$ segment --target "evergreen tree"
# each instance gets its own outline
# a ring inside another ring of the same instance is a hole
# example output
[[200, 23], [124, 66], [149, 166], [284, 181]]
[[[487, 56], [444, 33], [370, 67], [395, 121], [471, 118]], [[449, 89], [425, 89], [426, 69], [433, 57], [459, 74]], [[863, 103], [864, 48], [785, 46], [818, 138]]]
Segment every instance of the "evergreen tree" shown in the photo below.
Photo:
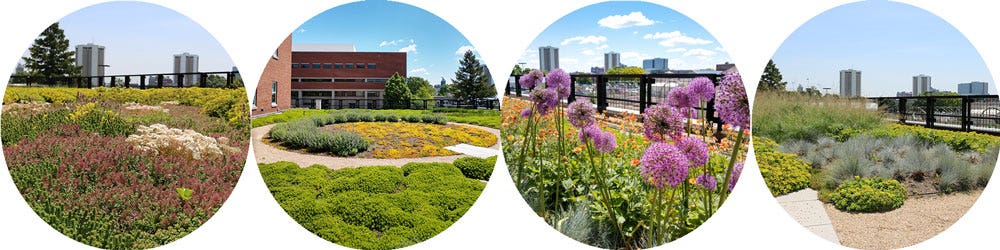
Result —
[[483, 98], [495, 97], [496, 92], [489, 82], [490, 78], [484, 66], [480, 64], [471, 50], [465, 53], [460, 63], [460, 67], [455, 73], [455, 78], [452, 79], [453, 85], [450, 89], [453, 96], [463, 101], [468, 101]]
[[408, 106], [411, 100], [412, 95], [409, 90], [406, 84], [404, 79], [397, 73], [396, 73], [388, 79], [386, 83], [384, 97], [385, 102], [384, 105], [390, 107], [396, 108], [397, 107], [404, 107]]
[[782, 81], [782, 76], [780, 71], [774, 63], [773, 60], [769, 60], [764, 70], [759, 82], [758, 89], [766, 91], [784, 91], [786, 87], [787, 83]]
[[29, 56], [21, 58], [25, 61], [25, 67], [30, 75], [44, 77], [53, 77], [76, 76], [81, 75], [81, 68], [75, 65], [74, 51], [69, 50], [70, 41], [66, 38], [63, 30], [59, 28], [58, 23], [53, 23], [40, 34], [29, 49]]

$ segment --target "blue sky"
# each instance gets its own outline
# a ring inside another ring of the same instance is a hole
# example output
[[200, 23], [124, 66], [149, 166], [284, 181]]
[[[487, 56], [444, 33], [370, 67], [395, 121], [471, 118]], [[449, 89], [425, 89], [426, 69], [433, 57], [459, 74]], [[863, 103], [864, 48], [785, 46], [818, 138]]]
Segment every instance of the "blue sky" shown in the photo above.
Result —
[[173, 55], [185, 52], [199, 55], [199, 70], [204, 72], [211, 71], [230, 71], [234, 65], [230, 57], [212, 35], [186, 16], [167, 8], [153, 4], [137, 2], [109, 2], [86, 7], [70, 14], [59, 20], [60, 25], [70, 42], [70, 50], [75, 50], [75, 45], [90, 43], [106, 46], [105, 63], [112, 66], [106, 70], [106, 74], [168, 73], [173, 72]]
[[844, 5], [827, 11], [809, 21], [798, 29], [782, 44], [773, 57], [790, 89], [800, 84], [804, 86], [831, 87], [830, 93], [836, 93], [839, 85], [838, 72], [842, 69], [854, 68], [862, 71], [861, 90], [863, 96], [895, 96], [896, 91], [912, 91], [912, 76], [922, 74], [931, 75], [933, 87], [940, 90], [957, 91], [957, 84], [972, 81], [990, 82], [990, 93], [996, 93], [991, 76], [984, 62], [976, 50], [960, 32], [940, 18], [924, 10], [906, 4], [884, 1], [868, 1]]
[[437, 16], [419, 8], [404, 4], [384, 1], [367, 1], [348, 4], [336, 7], [321, 13], [301, 25], [293, 34], [293, 43], [353, 43], [357, 51], [378, 52], [407, 52], [407, 75], [425, 78], [433, 84], [438, 84], [443, 76], [449, 84], [459, 66], [459, 61], [466, 50], [473, 49], [469, 41], [452, 26]]
[[524, 52], [518, 61], [531, 68], [539, 68], [538, 47], [545, 46], [559, 47], [560, 67], [569, 72], [589, 72], [591, 66], [603, 66], [603, 54], [612, 51], [621, 53], [621, 63], [630, 66], [642, 66], [642, 60], [658, 57], [667, 58], [669, 69], [694, 69], [715, 68], [716, 64], [730, 61], [729, 56], [711, 34], [690, 18], [671, 9], [659, 5], [640, 2], [606, 2], [588, 6], [575, 11], [558, 20], [543, 31]]

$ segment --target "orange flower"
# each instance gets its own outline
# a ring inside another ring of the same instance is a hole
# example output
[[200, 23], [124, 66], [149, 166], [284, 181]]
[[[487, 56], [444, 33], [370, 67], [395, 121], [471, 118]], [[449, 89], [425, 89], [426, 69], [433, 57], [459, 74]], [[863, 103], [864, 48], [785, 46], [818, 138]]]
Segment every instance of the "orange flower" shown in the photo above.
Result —
[[631, 161], [631, 165], [634, 166], [638, 166], [640, 162], [639, 159], [637, 159], [633, 158]]
[[689, 178], [689, 180], [688, 180], [690, 184], [696, 184], [696, 179], [694, 178]]
[[507, 138], [508, 141], [514, 141], [514, 136], [512, 135], [508, 135]]

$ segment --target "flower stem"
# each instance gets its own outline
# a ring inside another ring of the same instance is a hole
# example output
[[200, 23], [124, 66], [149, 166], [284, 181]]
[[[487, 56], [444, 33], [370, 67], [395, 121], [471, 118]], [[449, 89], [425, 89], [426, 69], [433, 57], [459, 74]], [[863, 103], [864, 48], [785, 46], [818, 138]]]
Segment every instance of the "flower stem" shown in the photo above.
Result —
[[737, 159], [741, 144], [743, 140], [744, 134], [741, 127], [741, 130], [737, 131], [738, 135], [733, 147], [729, 164], [728, 164], [723, 184], [719, 189], [720, 195], [720, 204], [728, 198], [728, 187], [731, 180], [732, 174], [733, 169]]

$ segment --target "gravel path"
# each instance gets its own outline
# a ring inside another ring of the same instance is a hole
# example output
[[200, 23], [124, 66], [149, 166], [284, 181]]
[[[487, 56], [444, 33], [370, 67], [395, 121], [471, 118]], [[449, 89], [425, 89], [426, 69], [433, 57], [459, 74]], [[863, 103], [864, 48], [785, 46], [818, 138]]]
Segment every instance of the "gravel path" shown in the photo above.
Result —
[[[324, 155], [308, 154], [283, 150], [274, 147], [263, 142], [262, 139], [275, 124], [253, 128], [251, 132], [253, 143], [253, 149], [257, 163], [271, 163], [281, 161], [286, 161], [293, 162], [302, 167], [318, 164], [326, 166], [332, 169], [338, 169], [351, 167], [370, 166], [401, 166], [411, 162], [451, 162], [464, 156], [460, 154], [449, 156], [423, 157], [419, 158], [393, 159], [359, 158], [337, 157]], [[467, 126], [485, 130], [490, 132], [497, 136], [498, 142], [489, 148], [500, 151], [499, 143], [500, 135], [500, 131], [496, 129], [468, 124], [456, 123], [447, 123], [456, 125]]]
[[840, 239], [842, 245], [853, 248], [868, 249], [889, 249], [900, 248], [913, 245], [935, 236], [949, 227], [961, 217], [974, 203], [982, 191], [944, 195], [934, 195], [907, 199], [902, 207], [889, 212], [868, 214], [859, 213], [855, 214], [839, 211], [831, 204], [823, 204]]

